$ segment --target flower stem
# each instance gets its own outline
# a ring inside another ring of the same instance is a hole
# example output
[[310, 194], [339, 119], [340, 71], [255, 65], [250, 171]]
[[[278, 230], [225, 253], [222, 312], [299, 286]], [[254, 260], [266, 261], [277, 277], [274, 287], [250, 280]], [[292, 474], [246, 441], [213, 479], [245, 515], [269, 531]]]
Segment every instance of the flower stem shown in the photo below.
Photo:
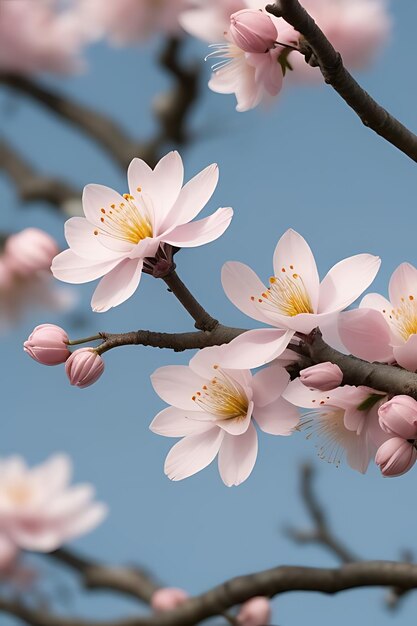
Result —
[[73, 346], [103, 339], [102, 335], [101, 334], [97, 334], [92, 336], [75, 340], [69, 341], [67, 343], [68, 346]]
[[213, 318], [209, 314], [199, 303], [194, 297], [182, 281], [174, 270], [168, 275], [163, 278], [168, 287], [192, 317], [195, 321], [195, 328], [205, 331], [211, 331], [218, 326], [218, 321]]

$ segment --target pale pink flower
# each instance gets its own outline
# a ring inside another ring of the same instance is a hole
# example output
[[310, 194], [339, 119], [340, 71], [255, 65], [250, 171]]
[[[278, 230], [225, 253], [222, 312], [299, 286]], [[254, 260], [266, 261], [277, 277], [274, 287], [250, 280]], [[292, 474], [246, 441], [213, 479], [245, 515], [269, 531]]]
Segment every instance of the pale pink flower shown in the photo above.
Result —
[[357, 356], [369, 361], [396, 362], [403, 367], [413, 371], [417, 370], [417, 269], [409, 263], [403, 263], [392, 274], [389, 284], [389, 300], [378, 294], [374, 293], [366, 295], [362, 300], [358, 309], [346, 312], [339, 318], [339, 333], [342, 341], [348, 350]]
[[55, 455], [39, 466], [29, 469], [21, 457], [15, 456], [0, 461], [0, 533], [5, 535], [19, 548], [44, 552], [55, 550], [66, 542], [90, 531], [102, 521], [106, 514], [106, 508], [103, 504], [94, 502], [94, 490], [91, 485], [85, 484], [70, 487], [71, 461], [64, 455]]
[[401, 437], [392, 437], [382, 444], [378, 450], [375, 458], [375, 462], [379, 467], [384, 477], [393, 477], [401, 475], [410, 470], [416, 462], [417, 458], [416, 442], [411, 442]]
[[332, 267], [320, 284], [315, 258], [310, 248], [301, 235], [290, 228], [279, 240], [273, 256], [274, 275], [269, 279], [269, 288], [265, 286], [251, 268], [239, 262], [229, 262], [224, 265], [222, 271], [222, 284], [227, 296], [237, 308], [254, 319], [269, 324], [275, 328], [251, 330], [241, 335], [228, 344], [224, 362], [229, 367], [257, 367], [270, 361], [280, 355], [291, 339], [295, 332], [309, 334], [317, 326], [323, 329], [327, 326], [335, 324], [340, 311], [350, 305], [369, 285], [375, 277], [380, 265], [380, 258], [369, 254], [360, 254], [344, 259]]
[[189, 597], [188, 593], [184, 590], [179, 588], [172, 588], [169, 587], [156, 590], [151, 597], [151, 607], [156, 612], [164, 612], [173, 610], [185, 602]]
[[251, 8], [264, 8], [264, 6], [254, 7], [250, 3], [245, 0], [192, 0], [187, 8], [180, 17], [180, 22], [185, 31], [198, 38], [208, 43], [219, 42], [224, 39], [224, 33], [228, 30], [230, 22], [230, 16], [234, 13], [242, 9]]
[[283, 394], [284, 398], [296, 406], [309, 410], [302, 420], [302, 427], [309, 430], [308, 438], [314, 435], [322, 440], [318, 448], [319, 457], [338, 466], [345, 454], [349, 466], [362, 473], [366, 472], [370, 459], [374, 457], [378, 446], [382, 444], [388, 437], [380, 427], [378, 419], [378, 409], [386, 396], [380, 392], [363, 386], [359, 387], [345, 386], [326, 392], [306, 388], [299, 379], [292, 381]]
[[70, 248], [57, 256], [53, 261], [52, 270], [55, 277], [66, 282], [83, 283], [103, 277], [93, 295], [92, 306], [94, 311], [102, 312], [120, 304], [130, 297], [138, 287], [145, 258], [154, 258], [162, 243], [178, 247], [194, 247], [208, 243], [222, 235], [230, 223], [234, 211], [230, 208], [221, 208], [207, 218], [192, 222], [212, 196], [218, 180], [218, 167], [213, 163], [194, 177], [183, 187], [183, 166], [181, 156], [176, 152], [172, 152], [161, 159], [153, 171], [142, 159], [133, 159], [128, 170], [129, 193], [122, 196], [112, 189], [99, 185], [89, 185], [84, 189], [83, 202], [85, 217], [73, 217], [65, 223], [65, 235]]
[[165, 472], [171, 480], [180, 480], [192, 475], [208, 466], [217, 455], [220, 474], [226, 486], [239, 485], [250, 475], [256, 461], [258, 445], [254, 419], [263, 432], [278, 435], [290, 435], [297, 425], [298, 418], [296, 409], [280, 397], [289, 382], [289, 375], [283, 368], [273, 365], [252, 376], [249, 370], [230, 370], [222, 367], [223, 346], [203, 349], [191, 359], [189, 366], [170, 366], [160, 368], [150, 377], [155, 390], [165, 402], [172, 405], [159, 413], [150, 425], [151, 430], [160, 435], [184, 438], [170, 450], [165, 463]]
[[57, 255], [59, 250], [56, 241], [49, 234], [42, 230], [35, 228], [27, 228], [17, 233], [9, 236], [6, 241], [4, 251], [4, 258], [10, 269], [20, 276], [26, 277], [40, 270], [49, 270], [53, 258]]
[[0, 21], [0, 70], [21, 73], [45, 72], [66, 73], [79, 70], [82, 66], [80, 55], [81, 48], [90, 38], [83, 24], [79, 21], [76, 10], [72, 7], [62, 8], [60, 0], [13, 0], [1, 2]]
[[300, 380], [305, 386], [313, 388], [320, 391], [329, 391], [338, 387], [341, 385], [343, 378], [343, 373], [337, 365], [330, 362], [325, 362], [304, 369], [300, 371]]
[[85, 347], [74, 351], [66, 361], [65, 370], [71, 385], [81, 388], [85, 388], [95, 383], [100, 377], [105, 369], [104, 361], [101, 357], [93, 348]]
[[256, 10], [244, 9], [232, 14], [230, 20], [230, 26], [229, 33], [234, 43], [242, 50], [246, 52], [258, 53], [262, 53], [274, 47], [278, 36], [278, 31], [269, 14]]
[[256, 596], [245, 602], [240, 609], [236, 619], [239, 626], [266, 626], [270, 623], [271, 617], [271, 606], [268, 598], [261, 596]]
[[69, 339], [65, 330], [58, 326], [51, 324], [42, 324], [34, 329], [27, 341], [24, 342], [24, 351], [36, 361], [42, 364], [50, 366], [64, 363], [70, 355], [68, 344]]
[[406, 440], [417, 439], [417, 401], [406, 395], [397, 395], [380, 407], [378, 412], [380, 425], [384, 431], [393, 436], [401, 437]]

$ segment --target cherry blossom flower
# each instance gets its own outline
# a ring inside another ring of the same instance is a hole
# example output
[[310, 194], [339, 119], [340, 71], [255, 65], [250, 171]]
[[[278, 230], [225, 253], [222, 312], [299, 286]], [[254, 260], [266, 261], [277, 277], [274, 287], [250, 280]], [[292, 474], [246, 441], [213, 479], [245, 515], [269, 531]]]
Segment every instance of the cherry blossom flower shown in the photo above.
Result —
[[91, 485], [85, 484], [70, 487], [71, 461], [63, 454], [52, 457], [41, 465], [30, 469], [21, 457], [15, 456], [0, 460], [0, 534], [5, 536], [19, 548], [44, 552], [48, 552], [56, 549], [69, 540], [89, 532], [103, 520], [107, 510], [105, 505], [93, 501], [95, 491]]
[[386, 398], [385, 394], [363, 386], [359, 387], [345, 386], [326, 392], [306, 388], [299, 379], [292, 381], [282, 395], [284, 399], [301, 408], [310, 409], [303, 418], [301, 427], [309, 431], [308, 438], [314, 435], [322, 440], [318, 448], [319, 457], [339, 466], [344, 454], [350, 467], [362, 473], [366, 472], [370, 460], [374, 458], [377, 449], [388, 437], [380, 427], [378, 419], [378, 409]]
[[336, 388], [341, 385], [343, 378], [343, 373], [337, 365], [330, 362], [323, 363], [320, 363], [304, 369], [300, 371], [300, 381], [306, 386], [321, 391], [328, 391]]
[[40, 270], [49, 270], [52, 260], [59, 250], [56, 241], [49, 234], [42, 230], [35, 228], [27, 228], [19, 232], [11, 235], [6, 239], [4, 250], [8, 265], [11, 270], [20, 276], [27, 277]]
[[151, 607], [155, 612], [160, 613], [173, 610], [181, 605], [189, 598], [189, 594], [184, 590], [180, 588], [169, 587], [157, 589], [151, 597]]
[[189, 366], [170, 366], [160, 368], [150, 377], [155, 390], [164, 401], [172, 405], [159, 413], [149, 427], [155, 433], [170, 437], [183, 437], [169, 452], [165, 464], [165, 472], [171, 480], [180, 480], [192, 475], [208, 466], [218, 454], [219, 475], [227, 486], [238, 485], [248, 478], [256, 461], [258, 446], [254, 419], [262, 431], [276, 435], [289, 435], [298, 424], [297, 410], [280, 396], [289, 382], [289, 375], [282, 367], [273, 365], [253, 375], [247, 370], [232, 370], [223, 368], [221, 364], [225, 346], [202, 349], [190, 362]]
[[267, 597], [260, 596], [256, 596], [245, 602], [240, 609], [236, 619], [238, 626], [266, 626], [270, 623], [271, 617], [271, 604]]
[[392, 437], [382, 444], [379, 448], [376, 455], [375, 461], [384, 477], [394, 477], [399, 476], [409, 471], [414, 465], [417, 459], [416, 441], [412, 442], [400, 437]]
[[70, 355], [68, 347], [69, 338], [65, 330], [58, 326], [51, 324], [43, 324], [36, 327], [28, 338], [24, 343], [24, 351], [35, 360], [40, 363], [49, 366], [57, 365], [64, 363]]
[[110, 188], [100, 185], [89, 185], [84, 189], [83, 202], [85, 217], [74, 217], [66, 222], [65, 233], [69, 248], [57, 256], [52, 263], [52, 272], [57, 279], [72, 283], [84, 283], [103, 277], [95, 291], [92, 300], [92, 309], [97, 312], [104, 312], [128, 299], [137, 289], [145, 259], [154, 257], [163, 243], [178, 247], [194, 247], [208, 243], [218, 238], [229, 226], [233, 213], [232, 208], [221, 208], [207, 218], [192, 222], [211, 197], [218, 182], [218, 167], [213, 163], [194, 177], [183, 187], [183, 166], [181, 156], [176, 152], [172, 152], [161, 159], [153, 171], [142, 159], [133, 159], [128, 170], [129, 193], [122, 196]]
[[322, 329], [336, 322], [339, 312], [351, 304], [372, 282], [380, 266], [380, 258], [369, 254], [360, 254], [344, 259], [332, 267], [321, 283], [312, 251], [301, 235], [290, 229], [279, 240], [273, 256], [274, 275], [269, 279], [269, 288], [265, 286], [251, 268], [239, 262], [229, 262], [224, 265], [222, 271], [222, 283], [226, 294], [235, 306], [253, 319], [272, 325], [273, 329], [256, 329], [244, 333], [228, 344], [224, 363], [229, 367], [256, 367], [264, 364], [279, 356], [288, 344], [295, 332], [307, 334], [319, 325]]
[[74, 351], [66, 361], [65, 370], [71, 385], [81, 388], [85, 388], [95, 383], [101, 376], [104, 370], [104, 361], [98, 353], [91, 347], [85, 347]]
[[60, 8], [60, 0], [14, 0], [1, 3], [0, 20], [0, 70], [22, 73], [44, 72], [65, 73], [77, 71], [83, 67], [80, 57], [80, 52], [84, 44], [90, 40], [90, 36], [82, 23], [78, 18], [78, 13], [75, 7]]
[[403, 263], [392, 274], [389, 284], [389, 300], [376, 293], [366, 295], [362, 300], [358, 309], [346, 312], [339, 318], [339, 334], [346, 348], [355, 355], [369, 361], [396, 362], [403, 367], [413, 371], [417, 370], [417, 269], [409, 263]]

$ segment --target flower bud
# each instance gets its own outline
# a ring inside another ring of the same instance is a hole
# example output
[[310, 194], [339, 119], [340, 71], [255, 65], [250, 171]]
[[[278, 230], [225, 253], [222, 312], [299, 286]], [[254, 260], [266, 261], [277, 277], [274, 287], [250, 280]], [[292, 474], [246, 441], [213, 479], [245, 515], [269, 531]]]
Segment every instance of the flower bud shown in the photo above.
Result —
[[405, 395], [393, 396], [391, 400], [381, 405], [378, 411], [380, 425], [384, 431], [396, 437], [400, 437], [404, 439], [417, 439], [417, 402], [409, 396]]
[[381, 445], [376, 454], [375, 461], [384, 476], [391, 477], [402, 475], [411, 469], [417, 459], [417, 451], [413, 444], [402, 438], [398, 437], [393, 437]]
[[189, 597], [186, 591], [179, 588], [161, 588], [154, 592], [151, 599], [151, 607], [156, 612], [163, 612], [173, 610], [186, 601]]
[[82, 348], [73, 352], [69, 358], [67, 359], [65, 369], [71, 385], [72, 385], [82, 388], [88, 387], [96, 382], [102, 374], [104, 370], [104, 361], [93, 348]]
[[36, 327], [28, 338], [24, 343], [24, 351], [36, 361], [44, 365], [52, 366], [64, 363], [71, 354], [68, 348], [67, 342], [69, 341], [67, 333], [61, 327], [51, 324], [44, 324]]
[[5, 247], [5, 258], [10, 268], [17, 274], [25, 277], [37, 271], [49, 269], [53, 259], [58, 253], [58, 247], [54, 239], [44, 231], [36, 228], [27, 228], [9, 237], [6, 242]]
[[270, 623], [271, 615], [271, 608], [269, 600], [266, 597], [258, 596], [252, 598], [243, 604], [237, 616], [237, 623], [242, 626], [265, 626]]
[[230, 18], [231, 22], [230, 27], [230, 34], [234, 43], [243, 51], [251, 53], [264, 53], [274, 47], [278, 34], [277, 30], [271, 18], [265, 13], [259, 10], [243, 9], [232, 14]]
[[325, 392], [339, 387], [342, 382], [343, 374], [341, 370], [337, 365], [330, 362], [325, 362], [304, 369], [300, 371], [300, 380], [305, 386]]

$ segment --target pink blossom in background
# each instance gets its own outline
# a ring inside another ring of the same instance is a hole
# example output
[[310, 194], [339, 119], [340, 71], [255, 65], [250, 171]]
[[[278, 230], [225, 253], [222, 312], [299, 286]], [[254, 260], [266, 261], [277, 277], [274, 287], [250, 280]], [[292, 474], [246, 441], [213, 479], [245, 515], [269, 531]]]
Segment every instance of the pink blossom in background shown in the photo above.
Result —
[[36, 228], [27, 228], [19, 232], [9, 236], [6, 241], [4, 251], [8, 265], [12, 271], [21, 276], [26, 277], [40, 270], [49, 270], [52, 261], [59, 251], [56, 241], [46, 232]]
[[75, 6], [69, 6], [62, 9], [60, 0], [12, 0], [1, 3], [0, 20], [0, 70], [28, 74], [36, 72], [68, 73], [80, 70], [83, 66], [80, 54], [84, 45], [89, 41], [90, 37], [84, 25], [80, 20]]
[[92, 348], [85, 347], [74, 351], [66, 361], [65, 367], [66, 373], [71, 384], [80, 388], [85, 388], [95, 383], [102, 375], [105, 367], [104, 362], [100, 355]]
[[273, 256], [274, 275], [270, 279], [267, 288], [250, 267], [238, 262], [229, 262], [224, 265], [222, 271], [222, 283], [226, 294], [233, 304], [243, 312], [254, 319], [268, 324], [274, 328], [252, 330], [242, 334], [228, 344], [224, 362], [229, 367], [256, 367], [267, 363], [280, 355], [291, 339], [295, 332], [307, 334], [318, 326], [325, 331], [326, 326], [335, 325], [340, 311], [350, 305], [370, 284], [374, 279], [380, 266], [380, 258], [369, 254], [360, 254], [344, 259], [332, 267], [320, 284], [315, 258], [310, 248], [301, 235], [290, 228], [279, 240]]
[[403, 367], [412, 371], [417, 370], [417, 269], [409, 263], [403, 263], [392, 274], [389, 284], [389, 300], [378, 294], [374, 293], [366, 295], [362, 300], [358, 309], [346, 312], [339, 318], [339, 334], [346, 348], [355, 355], [369, 361], [396, 362]]
[[300, 371], [300, 380], [305, 386], [313, 388], [320, 391], [328, 391], [336, 388], [341, 385], [343, 378], [343, 373], [337, 365], [330, 362], [325, 362], [304, 369]]
[[65, 330], [58, 326], [51, 324], [42, 324], [34, 329], [27, 341], [24, 342], [24, 350], [35, 360], [42, 364], [50, 366], [61, 364], [65, 362], [70, 355], [68, 344], [69, 339]]
[[55, 455], [41, 465], [30, 469], [21, 457], [15, 456], [0, 460], [0, 534], [4, 536], [18, 548], [43, 552], [48, 552], [56, 549], [72, 539], [91, 531], [105, 518], [107, 510], [105, 505], [94, 501], [94, 488], [88, 484], [69, 486], [72, 469], [70, 460], [64, 455]]
[[256, 596], [245, 602], [240, 609], [236, 619], [239, 626], [267, 626], [270, 622], [272, 613], [269, 599], [261, 596]]
[[180, 14], [186, 6], [188, 0], [78, 0], [82, 14], [89, 23], [103, 35], [108, 37], [113, 44], [123, 45], [145, 40], [156, 34], [164, 34], [179, 35], [181, 31], [178, 19]]
[[168, 366], [157, 369], [151, 378], [155, 390], [162, 399], [172, 406], [163, 410], [155, 417], [150, 426], [151, 431], [164, 436], [183, 438], [170, 450], [165, 463], [165, 473], [173, 480], [180, 480], [192, 475], [208, 466], [218, 454], [219, 475], [227, 486], [238, 485], [248, 478], [255, 464], [258, 448], [257, 435], [254, 422], [266, 433], [277, 435], [290, 435], [298, 423], [298, 411], [280, 396], [289, 383], [289, 375], [282, 367], [274, 365], [264, 369], [253, 376], [248, 370], [230, 370], [222, 367], [223, 345], [204, 349], [191, 359], [189, 366]]
[[178, 152], [170, 152], [152, 169], [142, 160], [137, 158], [132, 161], [128, 170], [129, 193], [122, 196], [110, 188], [100, 185], [89, 185], [84, 189], [83, 202], [85, 217], [74, 217], [66, 222], [65, 233], [69, 248], [57, 256], [52, 263], [52, 272], [57, 279], [72, 283], [84, 283], [103, 277], [95, 291], [92, 300], [92, 309], [97, 312], [104, 312], [128, 299], [138, 287], [145, 258], [153, 258], [163, 243], [178, 247], [194, 247], [208, 243], [222, 235], [229, 225], [233, 214], [232, 208], [220, 208], [213, 214], [201, 220], [191, 222], [201, 211], [213, 194], [218, 180], [218, 168], [214, 163], [195, 176], [183, 187], [183, 162]]
[[310, 410], [302, 419], [302, 428], [309, 431], [308, 438], [314, 435], [322, 441], [318, 447], [319, 457], [339, 466], [344, 454], [350, 467], [362, 473], [366, 472], [369, 462], [375, 455], [377, 449], [389, 436], [381, 429], [378, 419], [378, 409], [386, 398], [385, 394], [366, 387], [343, 386], [328, 392], [322, 392], [306, 388], [301, 382], [299, 378], [289, 384], [283, 395], [286, 400], [301, 408]]
[[159, 589], [153, 593], [150, 604], [152, 609], [156, 612], [164, 612], [173, 610], [181, 605], [189, 598], [189, 594], [184, 589], [167, 587]]

